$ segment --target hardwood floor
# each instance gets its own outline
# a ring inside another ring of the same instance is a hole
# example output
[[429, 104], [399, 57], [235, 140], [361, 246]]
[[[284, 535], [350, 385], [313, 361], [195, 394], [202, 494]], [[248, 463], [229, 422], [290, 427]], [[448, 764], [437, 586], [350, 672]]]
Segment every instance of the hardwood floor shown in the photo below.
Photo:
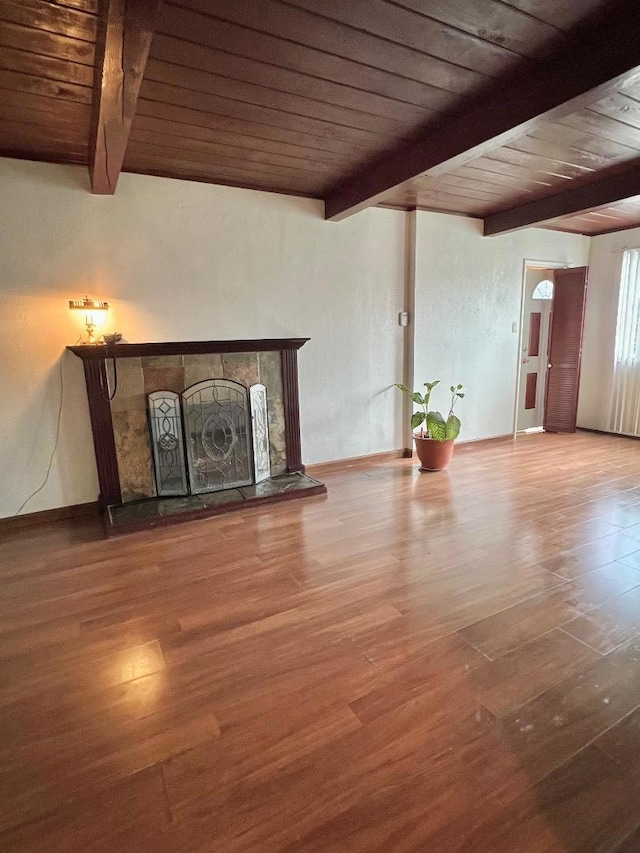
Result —
[[572, 436], [532, 435], [510, 442], [460, 446], [447, 474], [420, 474], [412, 460], [388, 460], [325, 473], [329, 495], [104, 541], [90, 518], [9, 532], [0, 543], [0, 849], [9, 853], [140, 853], [251, 853], [331, 851], [533, 853], [564, 851], [633, 853], [640, 850], [640, 442], [581, 432]]

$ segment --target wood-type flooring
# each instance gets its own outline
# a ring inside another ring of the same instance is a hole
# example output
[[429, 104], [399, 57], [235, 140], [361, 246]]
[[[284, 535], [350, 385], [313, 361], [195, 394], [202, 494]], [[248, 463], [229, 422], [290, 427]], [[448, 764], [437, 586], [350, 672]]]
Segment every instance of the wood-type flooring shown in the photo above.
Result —
[[458, 447], [448, 473], [420, 474], [415, 461], [394, 459], [322, 470], [329, 495], [104, 541], [94, 519], [64, 521], [0, 533], [0, 849], [5, 853], [378, 853], [561, 853], [632, 853], [640, 851], [640, 441], [578, 432], [567, 436], [540, 435]]

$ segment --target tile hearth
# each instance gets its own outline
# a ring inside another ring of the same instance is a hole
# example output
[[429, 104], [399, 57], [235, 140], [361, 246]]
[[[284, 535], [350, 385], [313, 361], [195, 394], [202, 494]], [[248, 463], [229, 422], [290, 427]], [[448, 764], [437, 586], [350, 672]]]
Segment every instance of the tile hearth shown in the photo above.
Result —
[[304, 474], [294, 473], [275, 476], [257, 484], [207, 493], [186, 496], [149, 499], [107, 507], [107, 523], [109, 535], [117, 535], [147, 528], [219, 514], [234, 509], [238, 509], [243, 504], [247, 506], [259, 503], [265, 503], [284, 499], [289, 493], [298, 497], [322, 494], [326, 492], [324, 484]]

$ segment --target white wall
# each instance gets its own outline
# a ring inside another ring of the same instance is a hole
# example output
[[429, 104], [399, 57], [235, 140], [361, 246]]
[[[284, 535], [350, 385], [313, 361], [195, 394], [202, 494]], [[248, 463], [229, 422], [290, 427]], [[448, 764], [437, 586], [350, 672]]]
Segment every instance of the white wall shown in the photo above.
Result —
[[640, 228], [594, 237], [591, 242], [589, 279], [585, 321], [578, 416], [578, 425], [601, 430], [609, 430], [613, 388], [614, 354], [620, 275], [623, 249], [640, 247]]
[[[309, 464], [403, 447], [400, 395], [391, 385], [403, 377], [403, 334], [396, 317], [407, 303], [405, 290], [411, 257], [406, 214], [373, 208], [340, 223], [324, 223], [319, 202], [238, 189], [123, 174], [114, 198], [90, 195], [85, 168], [0, 159], [0, 398], [3, 402], [0, 423], [0, 517], [11, 515], [43, 479], [54, 442], [60, 391], [60, 365], [64, 375], [64, 400], [59, 443], [48, 484], [25, 508], [30, 511], [95, 500], [97, 483], [81, 363], [63, 349], [81, 333], [80, 318], [69, 313], [66, 300], [86, 294], [111, 301], [108, 328], [123, 331], [129, 341], [306, 336], [313, 338], [300, 352], [303, 461]], [[478, 220], [419, 212], [416, 224], [415, 384], [434, 378], [466, 385], [468, 395], [460, 407], [464, 440], [508, 434], [513, 426], [518, 337], [510, 328], [519, 322], [523, 259], [571, 264], [587, 263], [589, 239], [535, 228], [485, 240]], [[588, 335], [597, 339], [592, 319], [588, 321]], [[436, 399], [445, 408], [447, 394]]]
[[[323, 222], [320, 202], [203, 184], [122, 174], [115, 197], [91, 196], [84, 168], [0, 159], [0, 397], [3, 406], [0, 421], [0, 517], [11, 515], [43, 479], [52, 449], [60, 394], [59, 367], [65, 345], [74, 342], [81, 330], [79, 319], [68, 311], [66, 300], [87, 294], [111, 301], [108, 328], [123, 331], [128, 341], [147, 341], [310, 336], [312, 340], [299, 352], [303, 459], [308, 464], [402, 447], [400, 394], [390, 386], [402, 377], [403, 333], [396, 316], [403, 307], [405, 267], [405, 215], [395, 211], [371, 209], [339, 224]], [[97, 483], [81, 363], [68, 353], [64, 357], [64, 401], [59, 444], [47, 486], [24, 510], [31, 511], [95, 500]]]
[[[434, 379], [441, 379], [444, 390], [432, 399], [445, 409], [450, 397], [446, 389], [452, 384], [463, 383], [467, 395], [457, 409], [463, 424], [461, 440], [472, 440], [509, 434], [513, 430], [523, 272], [523, 260], [565, 263], [572, 266], [587, 264], [590, 238], [535, 228], [489, 238], [482, 237], [482, 224], [479, 220], [419, 211], [417, 226], [415, 387]], [[519, 331], [511, 331], [514, 321]]]

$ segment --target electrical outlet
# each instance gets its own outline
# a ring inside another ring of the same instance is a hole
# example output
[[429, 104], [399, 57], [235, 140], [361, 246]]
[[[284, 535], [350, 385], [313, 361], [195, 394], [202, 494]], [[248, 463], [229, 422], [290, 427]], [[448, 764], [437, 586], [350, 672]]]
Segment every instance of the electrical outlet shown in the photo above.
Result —
[[511, 326], [512, 333], [517, 333], [518, 331], [518, 325], [517, 321], [513, 321], [512, 324], [512, 328]]

